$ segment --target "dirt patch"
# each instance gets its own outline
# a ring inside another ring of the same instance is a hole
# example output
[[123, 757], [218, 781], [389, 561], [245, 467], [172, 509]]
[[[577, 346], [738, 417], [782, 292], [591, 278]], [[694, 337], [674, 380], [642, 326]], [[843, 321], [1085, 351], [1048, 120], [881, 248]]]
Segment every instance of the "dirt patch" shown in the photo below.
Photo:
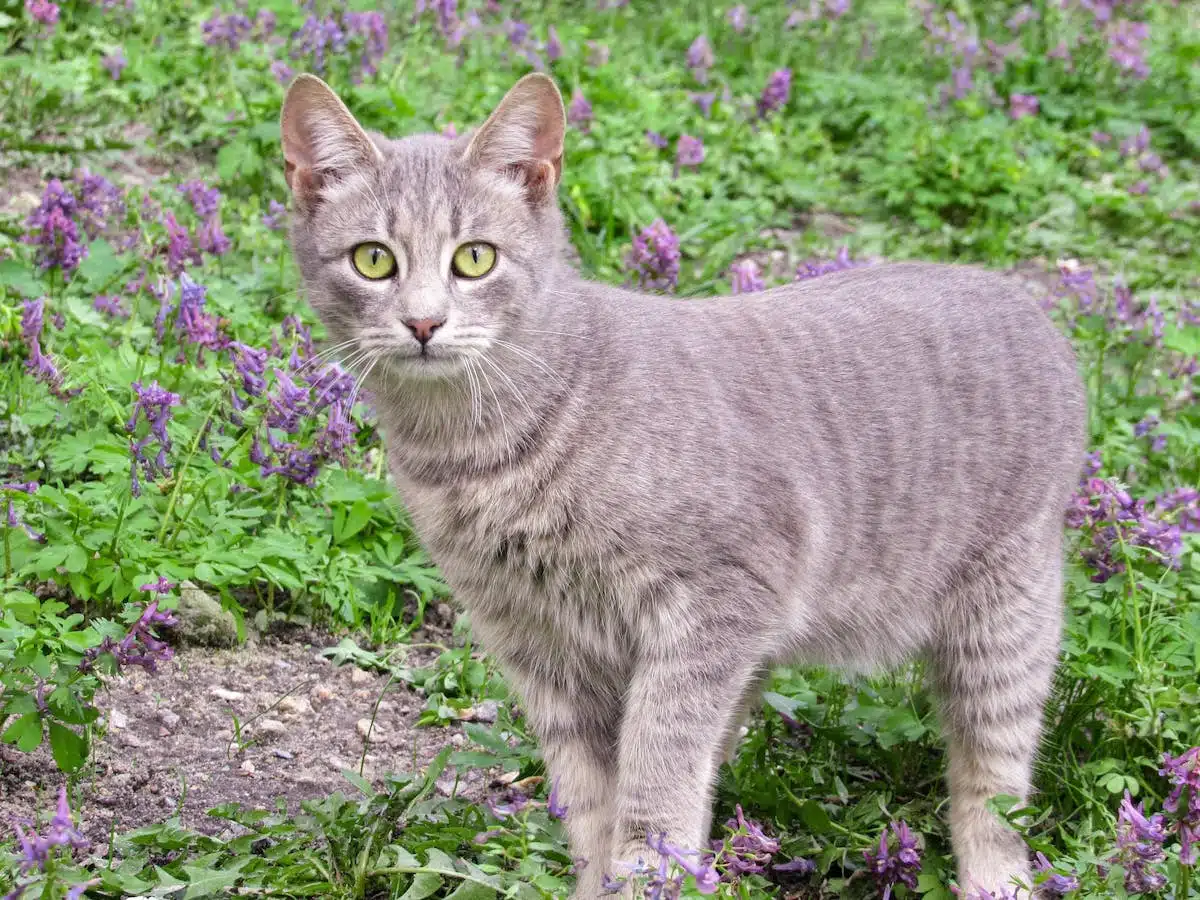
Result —
[[[229, 823], [206, 816], [207, 809], [234, 800], [248, 807], [273, 809], [278, 797], [294, 813], [302, 800], [355, 791], [340, 773], [344, 768], [356, 771], [366, 746], [364, 776], [377, 785], [383, 773], [420, 770], [447, 744], [463, 745], [464, 736], [459, 728], [415, 728], [425, 698], [403, 683], [393, 682], [384, 693], [387, 676], [349, 666], [334, 666], [319, 650], [335, 642], [264, 641], [229, 650], [183, 650], [154, 676], [138, 671], [110, 679], [106, 690], [96, 695], [108, 732], [94, 743], [94, 769], [83, 779], [76, 807], [88, 837], [102, 849], [114, 828], [118, 833], [179, 814], [184, 826], [208, 833], [221, 832]], [[51, 807], [61, 780], [45, 747], [30, 755], [0, 744], [0, 822], [30, 820]], [[482, 772], [469, 772], [455, 788], [453, 776], [439, 783], [439, 791], [479, 798], [488, 781]], [[412, 652], [409, 665], [428, 665], [435, 651]], [[378, 709], [368, 743], [364, 736], [378, 700]]]

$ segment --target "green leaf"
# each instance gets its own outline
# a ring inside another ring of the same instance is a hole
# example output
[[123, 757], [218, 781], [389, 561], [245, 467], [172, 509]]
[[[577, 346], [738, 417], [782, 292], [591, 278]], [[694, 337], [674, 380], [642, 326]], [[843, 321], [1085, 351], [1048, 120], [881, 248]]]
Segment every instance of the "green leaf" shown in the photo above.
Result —
[[492, 900], [498, 892], [494, 889], [474, 881], [463, 880], [454, 891], [447, 896], [447, 900]]
[[0, 286], [7, 287], [26, 297], [32, 297], [45, 293], [45, 285], [34, 274], [29, 265], [18, 259], [7, 259], [0, 262]]
[[67, 772], [72, 772], [80, 768], [86, 760], [88, 752], [87, 739], [73, 730], [56, 722], [50, 722], [49, 727], [49, 737], [53, 757], [60, 771]]
[[79, 267], [78, 274], [94, 287], [103, 287], [124, 269], [124, 263], [117, 257], [110, 244], [105, 239], [98, 239], [90, 243], [88, 254]]
[[262, 159], [253, 143], [249, 141], [238, 141], [225, 145], [217, 154], [217, 168], [222, 180], [233, 180], [240, 176], [244, 177], [258, 173], [262, 167]]
[[399, 900], [424, 900], [439, 890], [443, 884], [443, 878], [431, 872], [420, 872], [415, 874], [411, 883]]
[[338, 508], [335, 518], [335, 531], [337, 543], [342, 543], [357, 534], [369, 523], [372, 513], [371, 507], [363, 500], [357, 500], [348, 510], [344, 507]]
[[0, 738], [3, 742], [15, 745], [24, 752], [31, 752], [41, 744], [43, 738], [42, 719], [40, 713], [34, 712], [19, 717], [11, 723]]
[[224, 889], [235, 884], [241, 876], [238, 870], [248, 862], [247, 858], [238, 859], [230, 869], [211, 869], [186, 865], [182, 866], [182, 870], [188, 877], [188, 886], [182, 900], [193, 900], [193, 898], [206, 898], [225, 893]]

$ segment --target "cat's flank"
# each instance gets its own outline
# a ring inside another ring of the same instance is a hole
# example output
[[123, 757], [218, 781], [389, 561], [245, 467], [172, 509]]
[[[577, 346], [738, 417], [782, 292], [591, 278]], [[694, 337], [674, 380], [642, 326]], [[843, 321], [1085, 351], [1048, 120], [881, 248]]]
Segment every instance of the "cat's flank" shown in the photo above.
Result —
[[561, 96], [550, 78], [521, 78], [482, 127], [457, 139], [422, 134], [394, 141], [366, 133], [323, 81], [303, 75], [289, 89], [281, 117], [287, 177], [294, 195], [293, 245], [310, 300], [335, 343], [348, 342], [374, 393], [396, 485], [421, 538], [470, 616], [475, 633], [520, 693], [568, 812], [571, 852], [583, 860], [575, 896], [591, 899], [647, 850], [646, 836], [664, 831], [679, 846], [706, 846], [713, 779], [769, 666], [790, 661], [877, 670], [923, 654], [930, 662], [949, 748], [950, 822], [961, 882], [994, 891], [1029, 875], [1026, 848], [984, 805], [992, 794], [1026, 796], [1061, 633], [1061, 517], [1083, 453], [1084, 400], [1072, 352], [1033, 299], [1004, 277], [965, 267], [905, 263], [853, 270], [750, 295], [683, 300], [643, 294], [583, 280], [568, 262], [565, 224], [556, 203], [565, 127]]

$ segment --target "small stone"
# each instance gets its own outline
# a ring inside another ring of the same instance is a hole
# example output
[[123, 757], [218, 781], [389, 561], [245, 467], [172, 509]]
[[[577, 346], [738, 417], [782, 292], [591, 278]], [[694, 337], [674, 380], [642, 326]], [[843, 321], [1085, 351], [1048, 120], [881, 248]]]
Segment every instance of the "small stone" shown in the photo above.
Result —
[[173, 731], [179, 726], [181, 719], [179, 715], [173, 711], [167, 708], [163, 708], [157, 711], [157, 717], [160, 723], [168, 729]]
[[294, 759], [294, 754], [289, 751], [281, 749], [273, 749], [272, 753], [277, 758], [285, 760], [290, 760]]
[[359, 685], [365, 684], [374, 680], [374, 676], [370, 673], [360, 668], [355, 667], [351, 673], [351, 680], [352, 684]]
[[132, 775], [129, 773], [119, 773], [112, 776], [110, 782], [114, 787], [123, 788], [127, 786], [132, 780]]
[[127, 715], [118, 709], [115, 708], [110, 711], [108, 719], [110, 727], [117, 729], [123, 729], [128, 727], [128, 719]]
[[453, 797], [457, 785], [457, 781], [455, 777], [451, 776], [441, 778], [435, 782], [436, 791], [443, 796], [448, 797]]
[[223, 688], [218, 686], [211, 689], [210, 694], [217, 699], [232, 703], [243, 700], [245, 696], [244, 693]]
[[318, 684], [310, 691], [309, 696], [314, 706], [321, 706], [333, 700], [335, 695], [331, 689], [324, 685]]
[[461, 733], [456, 733], [451, 736], [450, 741], [451, 744], [456, 747], [460, 747], [464, 746], [466, 741], [465, 736]]
[[290, 695], [280, 700], [276, 708], [285, 718], [295, 718], [312, 713], [312, 707], [307, 697], [295, 695]]
[[240, 764], [240, 771], [243, 776], [251, 776], [255, 774], [256, 769], [252, 761], [247, 759]]
[[499, 704], [497, 700], [485, 700], [474, 706], [474, 720], [483, 723], [491, 724], [495, 722], [498, 716]]
[[223, 728], [214, 733], [214, 738], [222, 742], [227, 742], [233, 739], [233, 733], [231, 729]]
[[271, 741], [276, 740], [283, 736], [286, 732], [286, 726], [281, 722], [277, 720], [268, 718], [264, 718], [258, 722], [255, 728], [256, 734], [264, 741]]
[[386, 740], [377, 724], [373, 727], [370, 719], [364, 718], [360, 718], [356, 723], [356, 730], [363, 740], [372, 743], [379, 743]]
[[238, 645], [238, 632], [236, 620], [232, 613], [222, 607], [220, 602], [190, 581], [184, 581], [180, 584], [178, 605], [174, 611], [177, 621], [172, 631], [181, 644], [217, 648], [232, 648]]
[[295, 667], [293, 664], [283, 659], [276, 659], [274, 662], [275, 667], [282, 670], [289, 670]]
[[454, 611], [450, 604], [442, 602], [437, 604], [436, 608], [436, 612], [439, 619], [448, 624], [454, 623]]
[[120, 735], [120, 742], [122, 746], [132, 749], [139, 749], [145, 746], [145, 742], [141, 739], [131, 733], [124, 733]]

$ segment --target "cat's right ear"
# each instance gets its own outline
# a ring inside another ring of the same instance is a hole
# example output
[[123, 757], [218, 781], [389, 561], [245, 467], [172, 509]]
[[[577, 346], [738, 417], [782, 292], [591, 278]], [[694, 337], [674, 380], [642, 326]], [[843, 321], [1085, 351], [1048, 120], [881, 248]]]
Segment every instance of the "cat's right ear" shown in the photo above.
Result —
[[282, 107], [281, 130], [285, 164], [285, 178], [295, 197], [298, 209], [305, 212], [315, 205], [323, 188], [345, 176], [347, 172], [377, 163], [382, 158], [378, 148], [333, 90], [319, 78], [309, 74], [301, 74], [290, 85]]
[[508, 92], [488, 119], [475, 133], [466, 152], [465, 159], [471, 165], [485, 168], [518, 181], [524, 187], [528, 200], [535, 205], [553, 200], [562, 170], [563, 144], [566, 122], [562, 97], [553, 80], [544, 74], [532, 73], [520, 79]]

